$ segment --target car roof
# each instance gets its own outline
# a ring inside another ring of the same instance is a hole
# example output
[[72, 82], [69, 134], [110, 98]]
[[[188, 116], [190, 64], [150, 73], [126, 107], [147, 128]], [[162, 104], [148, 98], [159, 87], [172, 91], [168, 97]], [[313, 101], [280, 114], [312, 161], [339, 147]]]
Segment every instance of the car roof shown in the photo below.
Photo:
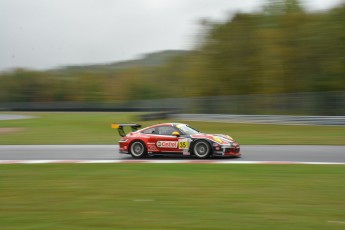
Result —
[[143, 128], [145, 129], [153, 127], [161, 126], [166, 125], [171, 126], [182, 125], [186, 125], [182, 123], [159, 123], [161, 124], [157, 124]]
[[163, 123], [154, 125], [155, 126], [168, 125], [172, 126], [181, 125], [185, 125], [182, 123]]

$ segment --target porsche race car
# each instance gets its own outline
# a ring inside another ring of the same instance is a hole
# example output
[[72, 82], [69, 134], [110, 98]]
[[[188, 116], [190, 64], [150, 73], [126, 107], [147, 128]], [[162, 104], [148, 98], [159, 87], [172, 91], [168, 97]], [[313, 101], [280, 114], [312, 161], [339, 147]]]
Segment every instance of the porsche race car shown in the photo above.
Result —
[[[208, 134], [202, 133], [186, 124], [178, 123], [167, 123], [159, 124], [140, 129], [142, 125], [136, 124], [117, 124], [113, 123], [111, 127], [118, 130], [121, 137], [119, 144], [119, 153], [130, 154], [135, 158], [143, 158], [148, 156], [161, 155], [193, 155], [199, 158], [204, 159], [213, 156], [227, 156], [240, 157], [240, 145], [230, 136], [222, 134]], [[132, 131], [126, 134], [124, 130], [124, 127], [130, 127]]]

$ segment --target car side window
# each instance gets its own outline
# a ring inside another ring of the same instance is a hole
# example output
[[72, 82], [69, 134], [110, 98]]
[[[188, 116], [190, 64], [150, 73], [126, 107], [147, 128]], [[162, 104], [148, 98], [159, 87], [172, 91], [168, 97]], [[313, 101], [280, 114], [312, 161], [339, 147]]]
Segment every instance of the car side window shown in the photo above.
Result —
[[172, 135], [173, 132], [178, 130], [176, 130], [176, 129], [171, 126], [161, 126], [157, 128], [158, 130], [158, 134], [163, 135]]
[[155, 128], [150, 128], [143, 130], [142, 133], [147, 134], [155, 134]]

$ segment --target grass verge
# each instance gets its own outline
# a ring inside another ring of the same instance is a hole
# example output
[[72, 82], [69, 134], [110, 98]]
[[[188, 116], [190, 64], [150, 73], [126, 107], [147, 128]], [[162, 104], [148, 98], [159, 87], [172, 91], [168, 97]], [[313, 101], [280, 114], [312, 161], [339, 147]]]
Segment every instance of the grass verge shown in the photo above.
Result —
[[116, 144], [119, 138], [117, 131], [110, 128], [111, 122], [122, 122], [139, 123], [146, 126], [162, 122], [181, 122], [186, 123], [199, 130], [208, 133], [222, 133], [230, 135], [234, 138], [241, 144], [292, 144], [345, 145], [345, 127], [337, 126], [304, 126], [245, 124], [219, 123], [213, 122], [195, 122], [172, 120], [148, 121], [144, 122], [140, 121], [138, 113], [13, 113], [16, 114], [26, 114], [37, 117], [32, 119], [28, 119], [7, 121], [0, 121], [0, 126], [3, 130], [0, 134], [0, 144]]
[[156, 165], [150, 164], [93, 164], [89, 165], [75, 164], [50, 164], [46, 165], [0, 165], [0, 229], [189, 229], [344, 229], [345, 213], [345, 173], [344, 166], [286, 165], [195, 165], [173, 164]]

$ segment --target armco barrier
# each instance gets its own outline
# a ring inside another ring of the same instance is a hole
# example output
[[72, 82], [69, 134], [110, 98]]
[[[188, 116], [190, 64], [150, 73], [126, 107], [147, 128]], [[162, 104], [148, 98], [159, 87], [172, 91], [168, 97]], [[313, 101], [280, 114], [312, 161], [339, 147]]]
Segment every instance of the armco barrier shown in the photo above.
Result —
[[277, 115], [237, 115], [215, 114], [175, 114], [171, 115], [172, 120], [173, 119], [191, 121], [207, 121], [216, 122], [239, 123], [245, 123], [268, 124], [275, 124], [298, 125], [330, 125], [341, 126], [345, 125], [345, 116], [299, 116]]

